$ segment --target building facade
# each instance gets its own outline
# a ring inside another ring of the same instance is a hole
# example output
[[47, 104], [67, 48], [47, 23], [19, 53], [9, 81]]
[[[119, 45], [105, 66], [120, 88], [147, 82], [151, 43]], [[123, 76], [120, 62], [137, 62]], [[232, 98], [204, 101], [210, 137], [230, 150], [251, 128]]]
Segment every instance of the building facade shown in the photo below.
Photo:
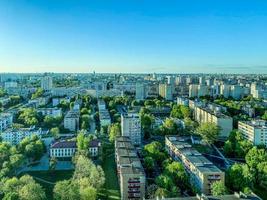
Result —
[[211, 162], [207, 159], [200, 153], [196, 150], [188, 143], [183, 140], [177, 136], [165, 136], [165, 146], [168, 153], [174, 160], [181, 162], [190, 176], [190, 180], [191, 184], [195, 186], [201, 193], [206, 194], [211, 194], [211, 185], [216, 181], [222, 181], [224, 184], [225, 178], [225, 174]]
[[129, 137], [134, 145], [140, 145], [141, 143], [142, 134], [141, 131], [141, 121], [139, 115], [136, 113], [126, 113], [121, 115], [121, 132], [122, 136], [124, 136]]

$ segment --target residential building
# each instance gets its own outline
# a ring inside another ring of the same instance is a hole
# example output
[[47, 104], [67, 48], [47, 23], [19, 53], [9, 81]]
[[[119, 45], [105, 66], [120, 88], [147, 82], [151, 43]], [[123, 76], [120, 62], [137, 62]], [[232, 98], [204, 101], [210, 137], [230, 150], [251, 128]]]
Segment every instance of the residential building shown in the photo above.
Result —
[[160, 96], [165, 99], [167, 100], [171, 100], [173, 99], [173, 95], [172, 91], [173, 93], [172, 85], [168, 84], [159, 84], [159, 96]]
[[211, 185], [216, 181], [221, 181], [224, 183], [225, 178], [225, 174], [211, 162], [200, 153], [196, 150], [188, 143], [184, 141], [185, 140], [176, 136], [165, 136], [165, 146], [168, 153], [174, 160], [179, 161], [183, 164], [186, 170], [189, 174], [191, 184], [195, 186], [201, 193], [207, 194], [211, 194]]
[[115, 157], [117, 168], [117, 172], [120, 188], [121, 196], [121, 200], [142, 200], [145, 196], [146, 176], [142, 165], [135, 149], [129, 137], [117, 137], [115, 141]]
[[139, 116], [138, 113], [123, 113], [125, 114], [121, 114], [121, 132], [122, 136], [124, 136], [129, 137], [134, 145], [140, 145], [141, 143], [142, 134], [141, 133], [141, 121]]
[[69, 111], [64, 118], [64, 127], [65, 129], [69, 129], [71, 131], [75, 131], [79, 130], [79, 119], [80, 115], [79, 112], [75, 111], [71, 110], [73, 111]]
[[103, 110], [105, 109], [101, 110], [99, 110], [99, 117], [100, 123], [102, 127], [105, 126], [107, 126], [111, 124], [111, 118], [108, 110], [107, 109]]
[[10, 113], [0, 113], [0, 132], [4, 131], [8, 128], [10, 128], [13, 122], [13, 115]]
[[233, 128], [233, 121], [232, 117], [226, 115], [216, 108], [215, 109], [211, 107], [203, 106], [195, 106], [193, 113], [194, 117], [195, 120], [200, 123], [205, 123], [209, 122], [214, 123], [221, 128], [219, 137], [222, 139], [227, 139], [229, 135]]
[[44, 116], [48, 116], [56, 118], [56, 117], [60, 117], [62, 116], [62, 112], [61, 108], [39, 108], [38, 107], [37, 112], [42, 114]]
[[177, 105], [180, 105], [189, 106], [189, 99], [184, 97], [177, 97]]
[[238, 124], [238, 130], [241, 132], [245, 139], [249, 140], [253, 145], [258, 145], [262, 144], [266, 146], [267, 148], [267, 121], [265, 120], [254, 120], [250, 121], [239, 121]]
[[[70, 158], [74, 155], [77, 150], [77, 145], [75, 140], [64, 140], [60, 141], [56, 141], [50, 145], [50, 157], [63, 158]], [[100, 140], [96, 139], [94, 139], [90, 141], [89, 146], [89, 153], [91, 157], [96, 157], [100, 155], [101, 153], [101, 144]]]
[[13, 145], [17, 145], [18, 144], [26, 137], [30, 137], [34, 135], [37, 135], [39, 137], [43, 134], [47, 133], [48, 132], [43, 132], [41, 128], [37, 129], [33, 126], [34, 127], [26, 128], [20, 128], [16, 129], [14, 128], [10, 128], [1, 133], [1, 137], [4, 142], [7, 142]]
[[50, 91], [53, 87], [53, 84], [52, 77], [48, 76], [44, 76], [43, 78], [42, 76], [41, 83], [41, 88], [46, 91]]
[[136, 92], [135, 99], [139, 101], [140, 100], [144, 100], [146, 97], [146, 89], [144, 83], [136, 83]]

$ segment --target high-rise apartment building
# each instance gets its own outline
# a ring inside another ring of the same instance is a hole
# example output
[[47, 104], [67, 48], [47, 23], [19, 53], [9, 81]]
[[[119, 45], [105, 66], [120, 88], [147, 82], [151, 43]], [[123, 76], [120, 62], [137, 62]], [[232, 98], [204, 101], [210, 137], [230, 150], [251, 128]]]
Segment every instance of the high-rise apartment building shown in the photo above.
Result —
[[136, 97], [135, 95], [136, 100], [144, 100], [146, 97], [146, 89], [144, 83], [136, 83]]
[[173, 92], [172, 85], [168, 84], [159, 84], [159, 96], [160, 96], [165, 99], [168, 100], [172, 100], [173, 98]]
[[52, 77], [48, 76], [44, 76], [43, 78], [42, 76], [41, 83], [41, 88], [46, 91], [48, 91], [52, 89], [53, 85]]
[[141, 121], [139, 115], [136, 113], [126, 113], [121, 115], [121, 132], [122, 136], [124, 136], [129, 137], [134, 145], [140, 145], [141, 143], [142, 134], [141, 131]]
[[131, 139], [128, 137], [117, 137], [115, 141], [115, 157], [117, 168], [117, 173], [120, 187], [121, 199], [122, 200], [142, 200], [145, 196], [145, 192], [146, 178], [145, 173], [139, 158], [137, 154], [136, 150], [132, 144]]

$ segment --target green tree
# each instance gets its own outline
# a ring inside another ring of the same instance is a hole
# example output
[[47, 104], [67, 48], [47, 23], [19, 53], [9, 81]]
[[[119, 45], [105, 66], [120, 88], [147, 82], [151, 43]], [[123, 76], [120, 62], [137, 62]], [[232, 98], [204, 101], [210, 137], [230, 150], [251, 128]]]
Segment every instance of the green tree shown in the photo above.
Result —
[[211, 192], [213, 196], [218, 196], [225, 195], [227, 192], [227, 190], [223, 182], [221, 181], [215, 181], [217, 182], [213, 182], [211, 186]]
[[121, 135], [121, 131], [119, 123], [114, 123], [116, 124], [111, 124], [109, 128], [109, 140], [112, 142], [114, 142], [116, 138], [116, 137]]
[[213, 144], [218, 138], [220, 131], [220, 127], [218, 126], [214, 123], [206, 122], [208, 123], [202, 123], [197, 129], [197, 133], [199, 133], [202, 137], [203, 140], [209, 144]]
[[58, 127], [53, 127], [55, 128], [51, 128], [50, 131], [51, 135], [55, 138], [58, 138], [59, 136], [60, 131]]
[[152, 172], [155, 166], [155, 163], [153, 158], [149, 156], [146, 156], [144, 159], [144, 166], [147, 170], [151, 172], [151, 170]]

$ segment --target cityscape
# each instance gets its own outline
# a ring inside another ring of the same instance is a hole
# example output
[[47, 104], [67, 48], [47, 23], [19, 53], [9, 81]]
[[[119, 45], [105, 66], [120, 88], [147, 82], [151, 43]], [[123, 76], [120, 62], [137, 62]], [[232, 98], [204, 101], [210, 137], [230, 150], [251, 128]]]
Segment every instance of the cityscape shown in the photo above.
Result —
[[217, 1], [207, 0], [203, 1], [193, 0], [183, 1], [95, 0], [11, 0], [2, 0], [0, 4], [0, 199], [7, 200], [267, 200], [267, 62], [266, 58], [267, 46], [267, 2], [256, 0]]

